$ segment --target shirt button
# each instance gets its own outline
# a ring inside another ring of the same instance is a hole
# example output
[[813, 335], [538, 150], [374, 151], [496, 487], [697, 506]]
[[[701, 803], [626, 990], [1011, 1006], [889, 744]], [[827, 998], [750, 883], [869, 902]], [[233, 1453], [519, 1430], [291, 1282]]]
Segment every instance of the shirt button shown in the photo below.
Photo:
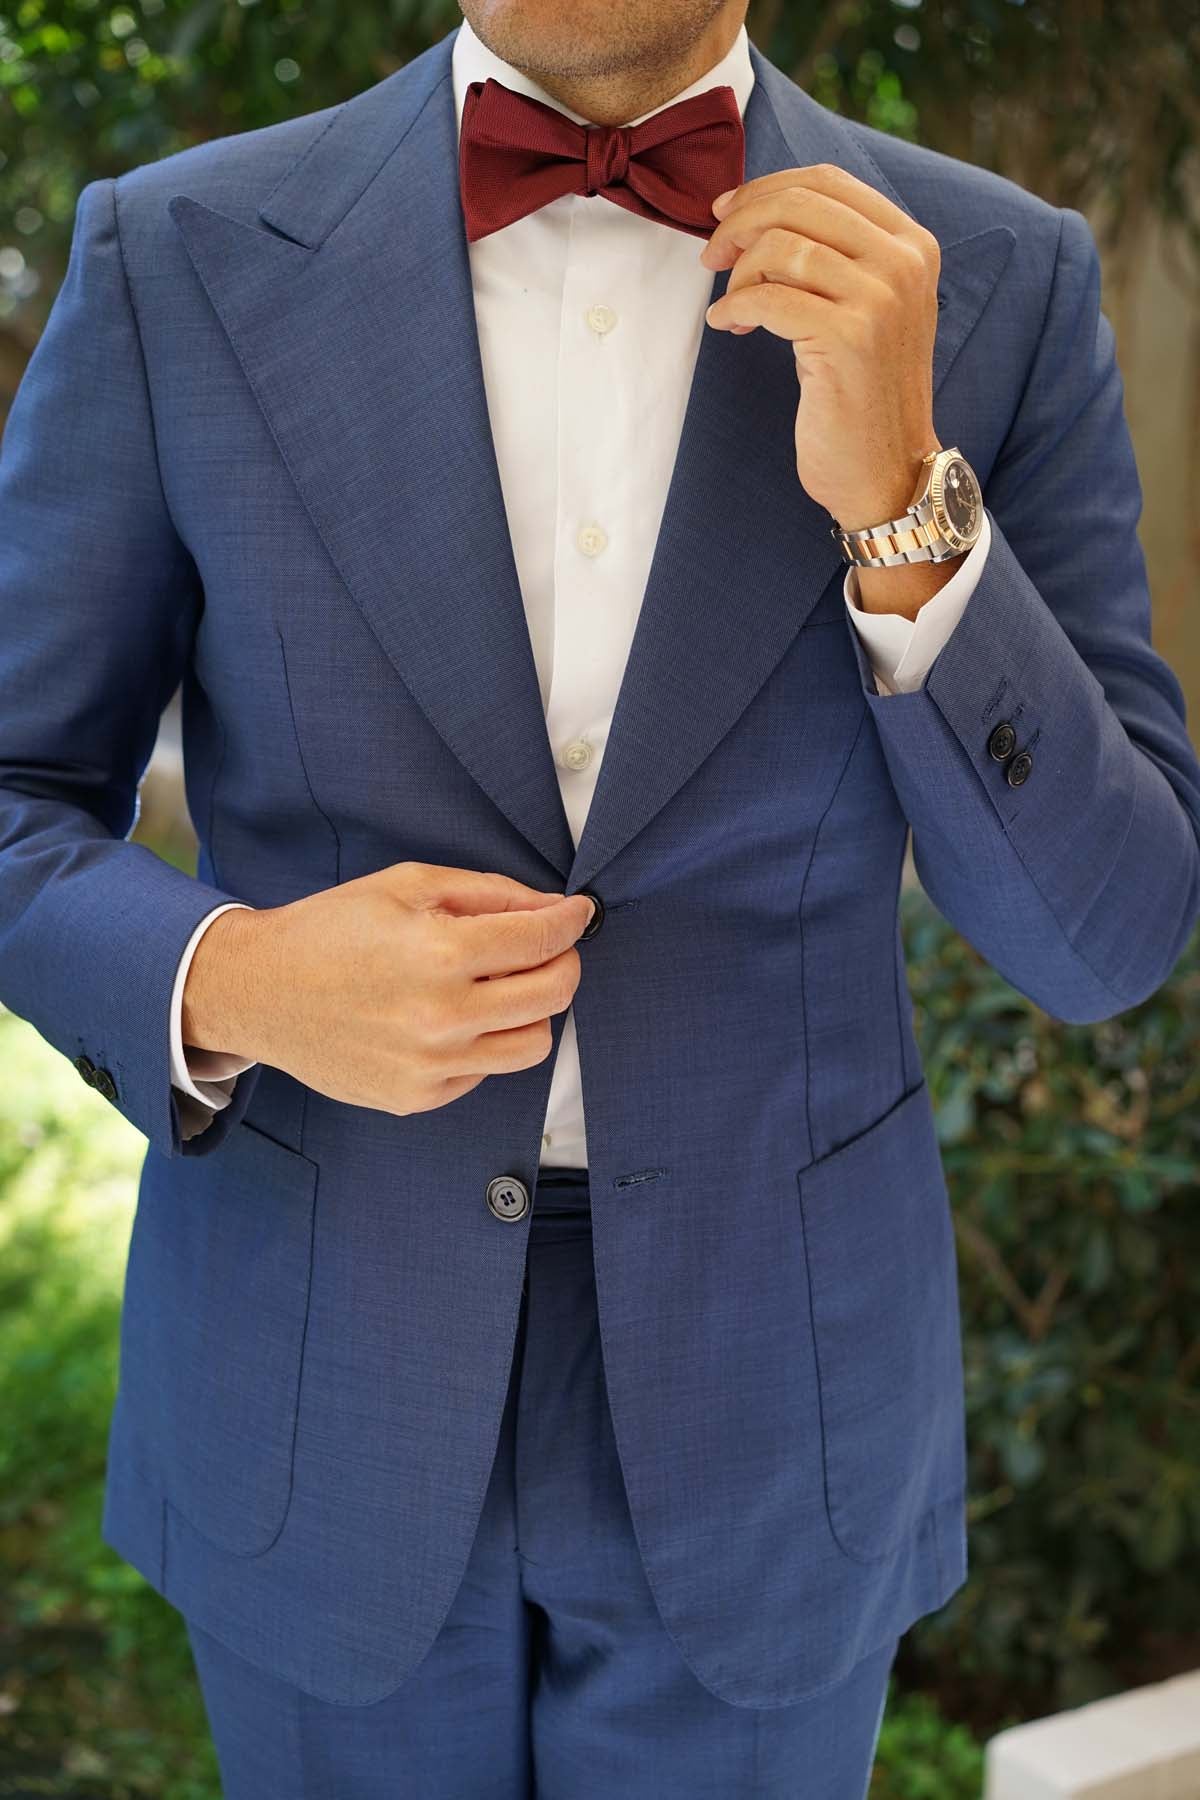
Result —
[[614, 310], [604, 304], [598, 304], [590, 307], [585, 316], [588, 324], [594, 332], [600, 335], [607, 334], [615, 325], [617, 321], [617, 315]]
[[607, 546], [607, 535], [599, 525], [593, 523], [581, 526], [577, 534], [576, 542], [579, 549], [588, 556], [596, 556]]
[[564, 766], [572, 770], [581, 770], [587, 767], [591, 760], [592, 752], [590, 745], [585, 740], [579, 739], [567, 744], [563, 750], [561, 759]]

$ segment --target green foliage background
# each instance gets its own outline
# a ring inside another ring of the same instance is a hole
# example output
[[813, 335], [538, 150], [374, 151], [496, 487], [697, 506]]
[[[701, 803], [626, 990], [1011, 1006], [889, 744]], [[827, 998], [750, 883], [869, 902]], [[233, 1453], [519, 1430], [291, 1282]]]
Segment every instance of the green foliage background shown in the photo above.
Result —
[[997, 1694], [1028, 1718], [1200, 1665], [1200, 993], [1200, 931], [1158, 995], [1111, 1020], [1079, 1027], [1054, 1020], [1013, 989], [913, 891], [903, 915], [918, 1034], [931, 1084], [959, 1245], [970, 1453], [970, 1581], [941, 1613], [921, 1625], [913, 1643], [957, 1712]]
[[[1196, 191], [1185, 176], [1200, 135], [1200, 8], [1188, 0], [753, 0], [746, 19], [754, 43], [827, 106], [1010, 174], [1060, 204], [1085, 205], [1102, 196], [1112, 209], [1113, 231], [1147, 207], [1180, 222], [1193, 248], [1200, 250]], [[0, 247], [0, 320], [44, 311], [61, 269], [78, 191], [89, 178], [114, 174], [194, 143], [334, 104], [391, 72], [456, 26], [462, 13], [451, 0], [167, 0], [0, 0]]]

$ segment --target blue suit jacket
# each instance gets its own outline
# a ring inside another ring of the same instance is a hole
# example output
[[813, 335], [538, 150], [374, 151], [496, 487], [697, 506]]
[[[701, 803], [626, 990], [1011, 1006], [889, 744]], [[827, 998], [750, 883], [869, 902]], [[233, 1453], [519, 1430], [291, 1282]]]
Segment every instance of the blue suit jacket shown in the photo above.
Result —
[[[588, 1126], [596, 1274], [609, 1398], [638, 1541], [667, 1630], [703, 1684], [735, 1705], [790, 1704], [946, 1599], [965, 1579], [963, 1416], [954, 1234], [903, 965], [896, 906], [908, 824], [920, 879], [943, 914], [1022, 992], [1063, 1020], [1100, 1020], [1146, 999], [1173, 969], [1200, 905], [1200, 777], [1176, 677], [1152, 648], [1135, 467], [1088, 225], [992, 174], [831, 115], [754, 50], [745, 176], [822, 161], [848, 169], [926, 224], [942, 242], [935, 423], [979, 471], [995, 537], [981, 581], [921, 690], [882, 697], [845, 611], [837, 546], [794, 474], [794, 361], [783, 339], [705, 332], [648, 586], [586, 830], [573, 846], [545, 727], [489, 430], [458, 191], [449, 37], [347, 104], [192, 149], [83, 190], [68, 273], [11, 412], [0, 462], [0, 997], [70, 1058], [87, 1057], [149, 1142], [130, 1254], [103, 1533], [170, 1601], [253, 1659], [328, 1701], [371, 1702], [398, 1685], [432, 1644], [462, 1574], [491, 1466], [517, 1322], [528, 1226], [493, 1217], [484, 1190], [502, 1172], [534, 1185], [553, 1059], [407, 1118], [333, 1101], [269, 1066], [241, 1077], [233, 1104], [185, 1146], [169, 1079], [168, 1002], [178, 956], [201, 915], [228, 897], [273, 907], [408, 858], [503, 872], [540, 887], [593, 888], [607, 905], [574, 999]], [[127, 841], [162, 705], [182, 680], [188, 801], [201, 845], [196, 880]], [[1003, 719], [1033, 756], [1028, 780], [1013, 787], [988, 741]]]

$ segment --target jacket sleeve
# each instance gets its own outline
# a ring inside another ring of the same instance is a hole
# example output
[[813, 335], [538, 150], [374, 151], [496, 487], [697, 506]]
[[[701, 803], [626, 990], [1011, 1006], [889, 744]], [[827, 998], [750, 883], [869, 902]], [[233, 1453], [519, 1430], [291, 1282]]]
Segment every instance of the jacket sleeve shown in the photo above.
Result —
[[919, 688], [891, 696], [879, 695], [861, 637], [851, 632], [863, 687], [897, 795], [912, 828], [914, 865], [926, 892], [945, 917], [1011, 984], [1049, 1013], [1072, 1023], [1101, 1020], [1144, 1001], [1171, 975], [1200, 913], [1200, 766], [1188, 736], [1184, 696], [1172, 669], [1151, 646], [1151, 609], [1145, 565], [1136, 530], [1142, 503], [1111, 325], [1100, 308], [1100, 263], [1093, 234], [1081, 212], [1062, 207], [1056, 256], [1040, 337], [1011, 427], [983, 488], [992, 542], [977, 588]]
[[922, 605], [913, 621], [900, 612], [869, 612], [860, 606], [856, 567], [847, 568], [843, 590], [847, 617], [864, 644], [879, 693], [906, 692], [921, 685], [936, 655], [951, 634], [980, 578], [987, 556], [990, 539], [990, 523], [985, 509], [979, 537], [945, 584]]
[[146, 373], [119, 241], [117, 183], [107, 178], [88, 183], [79, 197], [67, 272], [11, 406], [0, 451], [0, 1002], [29, 1021], [164, 1154], [211, 1154], [239, 1120], [254, 1089], [257, 1067], [239, 1082], [234, 1102], [186, 1147], [170, 1072], [169, 1017], [174, 970], [196, 924], [216, 905], [237, 899], [174, 868], [127, 836], [136, 824], [139, 785], [155, 743], [160, 717], [186, 666], [203, 597], [196, 567], [172, 525], [159, 476]]

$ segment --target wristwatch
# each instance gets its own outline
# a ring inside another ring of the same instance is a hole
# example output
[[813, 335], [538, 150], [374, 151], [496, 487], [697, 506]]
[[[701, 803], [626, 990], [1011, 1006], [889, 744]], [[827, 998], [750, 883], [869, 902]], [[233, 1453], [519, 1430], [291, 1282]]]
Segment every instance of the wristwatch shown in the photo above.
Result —
[[876, 525], [848, 530], [836, 524], [831, 531], [847, 562], [859, 567], [882, 567], [908, 563], [944, 561], [969, 549], [977, 541], [983, 525], [983, 498], [976, 474], [956, 446], [932, 451], [923, 458], [913, 499], [906, 513]]

